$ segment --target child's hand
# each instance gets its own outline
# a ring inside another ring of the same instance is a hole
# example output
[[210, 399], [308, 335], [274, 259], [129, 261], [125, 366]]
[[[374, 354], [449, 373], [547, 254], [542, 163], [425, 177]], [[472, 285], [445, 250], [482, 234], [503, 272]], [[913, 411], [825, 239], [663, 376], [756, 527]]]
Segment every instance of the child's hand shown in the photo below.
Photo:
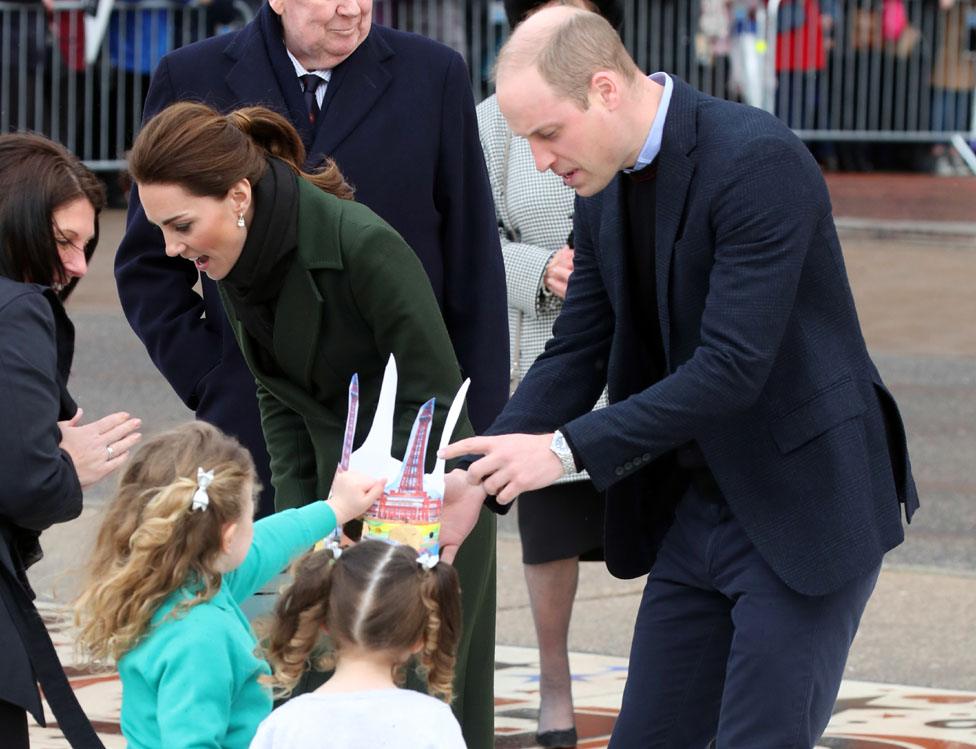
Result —
[[335, 513], [339, 526], [344, 523], [363, 514], [381, 495], [387, 479], [375, 479], [360, 473], [350, 471], [336, 472], [327, 502]]

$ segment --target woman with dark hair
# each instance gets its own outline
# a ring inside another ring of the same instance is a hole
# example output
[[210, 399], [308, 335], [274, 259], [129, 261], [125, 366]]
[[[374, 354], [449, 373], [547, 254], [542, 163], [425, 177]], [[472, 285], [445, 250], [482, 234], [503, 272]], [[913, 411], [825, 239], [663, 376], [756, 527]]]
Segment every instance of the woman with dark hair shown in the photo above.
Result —
[[[461, 382], [460, 371], [430, 283], [416, 254], [390, 226], [366, 207], [351, 200], [352, 192], [334, 163], [313, 175], [300, 170], [306, 158], [301, 140], [289, 121], [267, 109], [253, 106], [223, 115], [202, 104], [183, 102], [169, 106], [146, 124], [132, 148], [128, 164], [147, 218], [161, 229], [167, 255], [191, 259], [198, 270], [215, 280], [234, 335], [257, 382], [257, 393], [270, 460], [277, 511], [326, 497], [341, 452], [348, 405], [348, 385], [353, 374], [358, 374], [361, 415], [375, 411], [386, 362], [393, 353], [398, 367], [393, 455], [404, 453], [415, 416], [429, 397], [437, 398], [426, 460], [431, 468], [447, 410]], [[494, 550], [491, 517], [484, 513], [455, 560], [463, 591], [464, 617], [458, 657], [455, 709], [469, 745], [479, 745], [491, 736], [493, 674], [479, 667], [466, 672], [468, 654], [495, 643], [471, 641], [471, 623], [494, 615], [493, 606], [484, 606], [484, 593], [492, 579]], [[364, 440], [371, 418], [359, 418], [355, 445]], [[474, 433], [464, 414], [454, 435]], [[465, 481], [460, 472], [449, 480]]]
[[[575, 192], [550, 171], [538, 173], [527, 141], [513, 136], [493, 95], [477, 106], [478, 125], [496, 209], [507, 280], [513, 389], [517, 386], [552, 335], [552, 326], [560, 311], [573, 268], [571, 228]], [[551, 487], [521, 494], [518, 503], [518, 520], [525, 576], [540, 653], [540, 704], [537, 742], [544, 747], [569, 747], [577, 744], [568, 656], [568, 634], [581, 561], [603, 560], [603, 500], [584, 471], [566, 475]], [[512, 28], [542, 7], [569, 5], [600, 13], [618, 29], [624, 17], [620, 0], [505, 0], [505, 8]], [[602, 395], [596, 407], [606, 406], [606, 393]]]
[[102, 479], [125, 462], [129, 450], [139, 439], [139, 421], [120, 412], [81, 426], [81, 412], [66, 389], [74, 348], [74, 329], [61, 304], [85, 272], [97, 239], [97, 217], [105, 199], [98, 179], [63, 147], [35, 134], [0, 135], [0, 477], [0, 646], [4, 653], [4, 678], [0, 679], [0, 731], [5, 747], [28, 747], [27, 711], [44, 726], [44, 715], [38, 688], [39, 682], [61, 728], [73, 747], [101, 747], [100, 743], [74, 697], [35, 605], [25, 571], [42, 556], [39, 534], [50, 525], [76, 518], [82, 510], [82, 489]]

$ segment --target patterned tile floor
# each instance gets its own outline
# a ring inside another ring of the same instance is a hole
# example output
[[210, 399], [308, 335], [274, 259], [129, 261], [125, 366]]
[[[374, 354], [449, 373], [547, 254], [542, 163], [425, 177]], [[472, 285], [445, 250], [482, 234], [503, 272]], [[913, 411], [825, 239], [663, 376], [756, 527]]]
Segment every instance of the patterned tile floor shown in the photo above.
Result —
[[[844, 681], [829, 728], [818, 746], [827, 749], [976, 749], [976, 693], [863, 682]], [[528, 749], [536, 745], [533, 740], [538, 699], [539, 663], [535, 649], [500, 646], [496, 647], [496, 748], [501, 749]], [[571, 655], [580, 749], [602, 749], [607, 743], [616, 716], [627, 671], [626, 659], [592, 654], [575, 653]], [[125, 747], [118, 723], [121, 694], [120, 684], [116, 673], [93, 673], [70, 666], [74, 659], [70, 627], [64, 615], [52, 608], [43, 612], [77, 695], [108, 749]], [[31, 726], [31, 740], [33, 749], [65, 749], [68, 745], [56, 727]]]

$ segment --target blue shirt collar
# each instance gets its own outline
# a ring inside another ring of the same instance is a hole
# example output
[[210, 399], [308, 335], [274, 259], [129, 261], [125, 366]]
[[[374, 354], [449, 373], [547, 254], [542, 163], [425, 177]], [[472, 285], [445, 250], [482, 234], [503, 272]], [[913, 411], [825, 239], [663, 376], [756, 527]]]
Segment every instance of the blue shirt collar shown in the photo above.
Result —
[[673, 89], [672, 79], [665, 72], [657, 72], [650, 75], [649, 79], [665, 87], [654, 120], [634, 167], [622, 170], [626, 173], [638, 171], [651, 163], [661, 150], [663, 131]]

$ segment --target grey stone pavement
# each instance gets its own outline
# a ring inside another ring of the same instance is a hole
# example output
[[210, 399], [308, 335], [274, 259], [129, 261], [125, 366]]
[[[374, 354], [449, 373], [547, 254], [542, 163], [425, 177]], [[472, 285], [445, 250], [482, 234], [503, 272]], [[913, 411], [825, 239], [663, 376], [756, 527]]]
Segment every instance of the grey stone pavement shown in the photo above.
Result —
[[[855, 642], [846, 675], [851, 679], [976, 691], [976, 323], [976, 223], [954, 221], [934, 230], [921, 221], [894, 227], [891, 220], [862, 215], [844, 216], [838, 212], [849, 272], [869, 349], [903, 410], [922, 507], [908, 531], [907, 543], [889, 554]], [[154, 368], [120, 311], [111, 272], [112, 258], [122, 231], [123, 213], [111, 210], [102, 220], [102, 240], [90, 271], [68, 309], [77, 327], [77, 349], [70, 389], [90, 418], [124, 409], [142, 418], [148, 434], [192, 417]], [[612, 578], [600, 564], [584, 564], [570, 638], [570, 650], [626, 656], [643, 580], [622, 581]], [[97, 512], [113, 489], [111, 478], [89, 491], [81, 519], [44, 532], [45, 559], [30, 571], [41, 599], [68, 602], [76, 591], [79, 572], [96, 529]], [[536, 645], [521, 567], [514, 513], [501, 521], [498, 548], [498, 643], [510, 645]]]

